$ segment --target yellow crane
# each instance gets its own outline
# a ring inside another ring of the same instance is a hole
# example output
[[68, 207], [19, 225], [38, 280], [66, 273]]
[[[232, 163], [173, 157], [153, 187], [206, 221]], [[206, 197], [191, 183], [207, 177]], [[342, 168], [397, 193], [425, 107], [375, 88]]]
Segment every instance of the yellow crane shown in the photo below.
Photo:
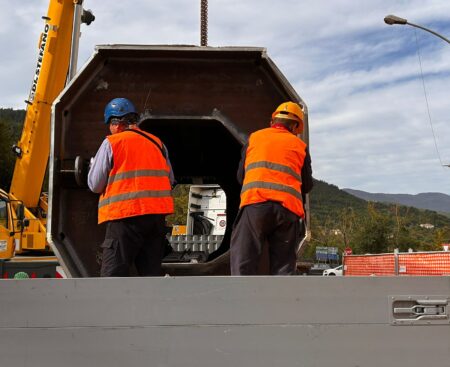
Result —
[[27, 107], [21, 138], [17, 144], [13, 146], [13, 151], [17, 157], [9, 193], [0, 189], [0, 259], [11, 259], [17, 254], [35, 250], [47, 250], [46, 231], [47, 195], [41, 192], [45, 176], [50, 147], [50, 123], [52, 103], [76, 72], [76, 64], [81, 23], [90, 24], [95, 18], [91, 11], [82, 9], [83, 0], [50, 0], [47, 15], [42, 17], [45, 22], [44, 29], [39, 39], [37, 64], [34, 73], [29, 97], [26, 101]]

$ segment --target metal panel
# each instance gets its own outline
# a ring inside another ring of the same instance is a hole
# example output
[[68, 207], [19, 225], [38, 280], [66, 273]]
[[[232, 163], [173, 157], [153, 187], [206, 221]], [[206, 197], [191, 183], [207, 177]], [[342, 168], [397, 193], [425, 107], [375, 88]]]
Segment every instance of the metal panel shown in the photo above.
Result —
[[2, 365], [28, 367], [42, 366], [49, 367], [72, 367], [91, 366], [100, 367], [123, 366], [131, 367], [154, 366], [177, 367], [232, 367], [236, 366], [255, 367], [320, 367], [324, 366], [343, 367], [355, 366], [364, 367], [396, 366], [401, 367], [447, 367], [450, 356], [448, 345], [448, 332], [442, 328], [436, 331], [431, 328], [415, 330], [411, 333], [415, 338], [406, 337], [401, 327], [388, 330], [383, 325], [342, 325], [322, 326], [318, 325], [252, 326], [218, 326], [165, 327], [111, 328], [20, 329], [6, 330], [0, 348], [2, 355]]
[[93, 365], [98, 366], [125, 365], [129, 367], [146, 365], [159, 366], [259, 366], [321, 366], [332, 365], [336, 367], [419, 366], [447, 367], [450, 356], [450, 325], [410, 325], [397, 327], [390, 324], [391, 304], [389, 300], [392, 295], [419, 295], [423, 297], [450, 295], [450, 277], [370, 278], [272, 277], [194, 277], [168, 278], [72, 279], [56, 280], [52, 279], [0, 281], [0, 351], [2, 355], [2, 364], [14, 366], [68, 366]]

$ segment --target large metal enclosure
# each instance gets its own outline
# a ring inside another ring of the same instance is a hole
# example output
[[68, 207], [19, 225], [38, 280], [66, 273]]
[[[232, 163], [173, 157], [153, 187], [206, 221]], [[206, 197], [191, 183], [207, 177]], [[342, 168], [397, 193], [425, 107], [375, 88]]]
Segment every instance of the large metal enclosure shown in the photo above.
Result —
[[[233, 223], [238, 209], [240, 188], [235, 178], [242, 146], [251, 132], [268, 126], [271, 114], [278, 104], [289, 99], [303, 104], [307, 116], [306, 106], [262, 48], [220, 48], [185, 46], [117, 46], [98, 46], [92, 58], [55, 102], [52, 125], [49, 219], [48, 227], [49, 241], [68, 272], [75, 277], [98, 275], [97, 249], [104, 236], [104, 228], [97, 225], [97, 207], [98, 197], [75, 183], [74, 170], [82, 177], [84, 169], [80, 163], [94, 156], [101, 142], [109, 132], [103, 121], [103, 108], [113, 97], [130, 98], [145, 115], [140, 127], [159, 136], [167, 146], [178, 183], [204, 183], [219, 184], [225, 191], [227, 198], [227, 223]], [[228, 270], [227, 259], [231, 230], [230, 225], [218, 250], [211, 255], [208, 263], [192, 265], [166, 266], [166, 271], [172, 274], [225, 274]], [[306, 117], [304, 140], [308, 140], [308, 126]]]

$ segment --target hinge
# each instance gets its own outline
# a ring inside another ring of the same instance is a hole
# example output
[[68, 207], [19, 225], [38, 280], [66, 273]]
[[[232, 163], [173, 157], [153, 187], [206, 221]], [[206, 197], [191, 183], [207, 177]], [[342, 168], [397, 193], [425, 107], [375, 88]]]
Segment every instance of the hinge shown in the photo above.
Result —
[[390, 309], [391, 325], [416, 325], [439, 324], [450, 324], [449, 309], [449, 298], [445, 296], [394, 296], [390, 298]]

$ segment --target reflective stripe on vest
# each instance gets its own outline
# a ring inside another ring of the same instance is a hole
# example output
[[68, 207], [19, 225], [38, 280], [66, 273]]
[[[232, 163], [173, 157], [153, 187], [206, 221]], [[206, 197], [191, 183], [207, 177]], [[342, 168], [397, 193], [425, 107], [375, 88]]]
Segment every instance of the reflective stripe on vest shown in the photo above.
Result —
[[273, 201], [278, 202], [283, 206], [300, 217], [304, 217], [301, 188], [302, 182], [301, 171], [306, 154], [306, 144], [300, 139], [289, 132], [281, 129], [267, 128], [253, 133], [250, 137], [245, 159], [245, 173], [243, 185], [241, 192], [241, 202], [240, 207], [267, 201]]
[[141, 198], [156, 198], [171, 197], [171, 190], [162, 190], [160, 191], [152, 190], [150, 191], [143, 191], [126, 193], [113, 196], [104, 199], [99, 202], [99, 208], [108, 205], [122, 201]]
[[300, 192], [289, 186], [284, 185], [276, 183], [260, 181], [255, 181], [250, 183], [243, 186], [242, 189], [241, 193], [243, 193], [251, 189], [259, 188], [263, 189], [267, 189], [279, 191], [295, 196], [297, 199], [302, 200], [302, 196]]
[[105, 192], [101, 195], [98, 207], [98, 223], [136, 216], [151, 214], [170, 214], [174, 212], [174, 207], [169, 176], [170, 168], [159, 147], [162, 147], [162, 143], [156, 136], [143, 132], [142, 133], [148, 135], [155, 141], [157, 145], [140, 135], [132, 132], [125, 131], [108, 137], [113, 152], [113, 166], [109, 175]]
[[246, 172], [252, 169], [261, 168], [265, 168], [277, 171], [284, 173], [286, 173], [292, 176], [300, 182], [302, 181], [301, 176], [302, 175], [297, 174], [294, 170], [287, 166], [267, 161], [260, 161], [258, 162], [254, 162], [250, 164], [246, 167], [245, 172]]
[[108, 185], [120, 180], [132, 178], [143, 177], [169, 177], [169, 173], [165, 170], [134, 170], [136, 171], [132, 171], [115, 174], [111, 175], [108, 179]]

